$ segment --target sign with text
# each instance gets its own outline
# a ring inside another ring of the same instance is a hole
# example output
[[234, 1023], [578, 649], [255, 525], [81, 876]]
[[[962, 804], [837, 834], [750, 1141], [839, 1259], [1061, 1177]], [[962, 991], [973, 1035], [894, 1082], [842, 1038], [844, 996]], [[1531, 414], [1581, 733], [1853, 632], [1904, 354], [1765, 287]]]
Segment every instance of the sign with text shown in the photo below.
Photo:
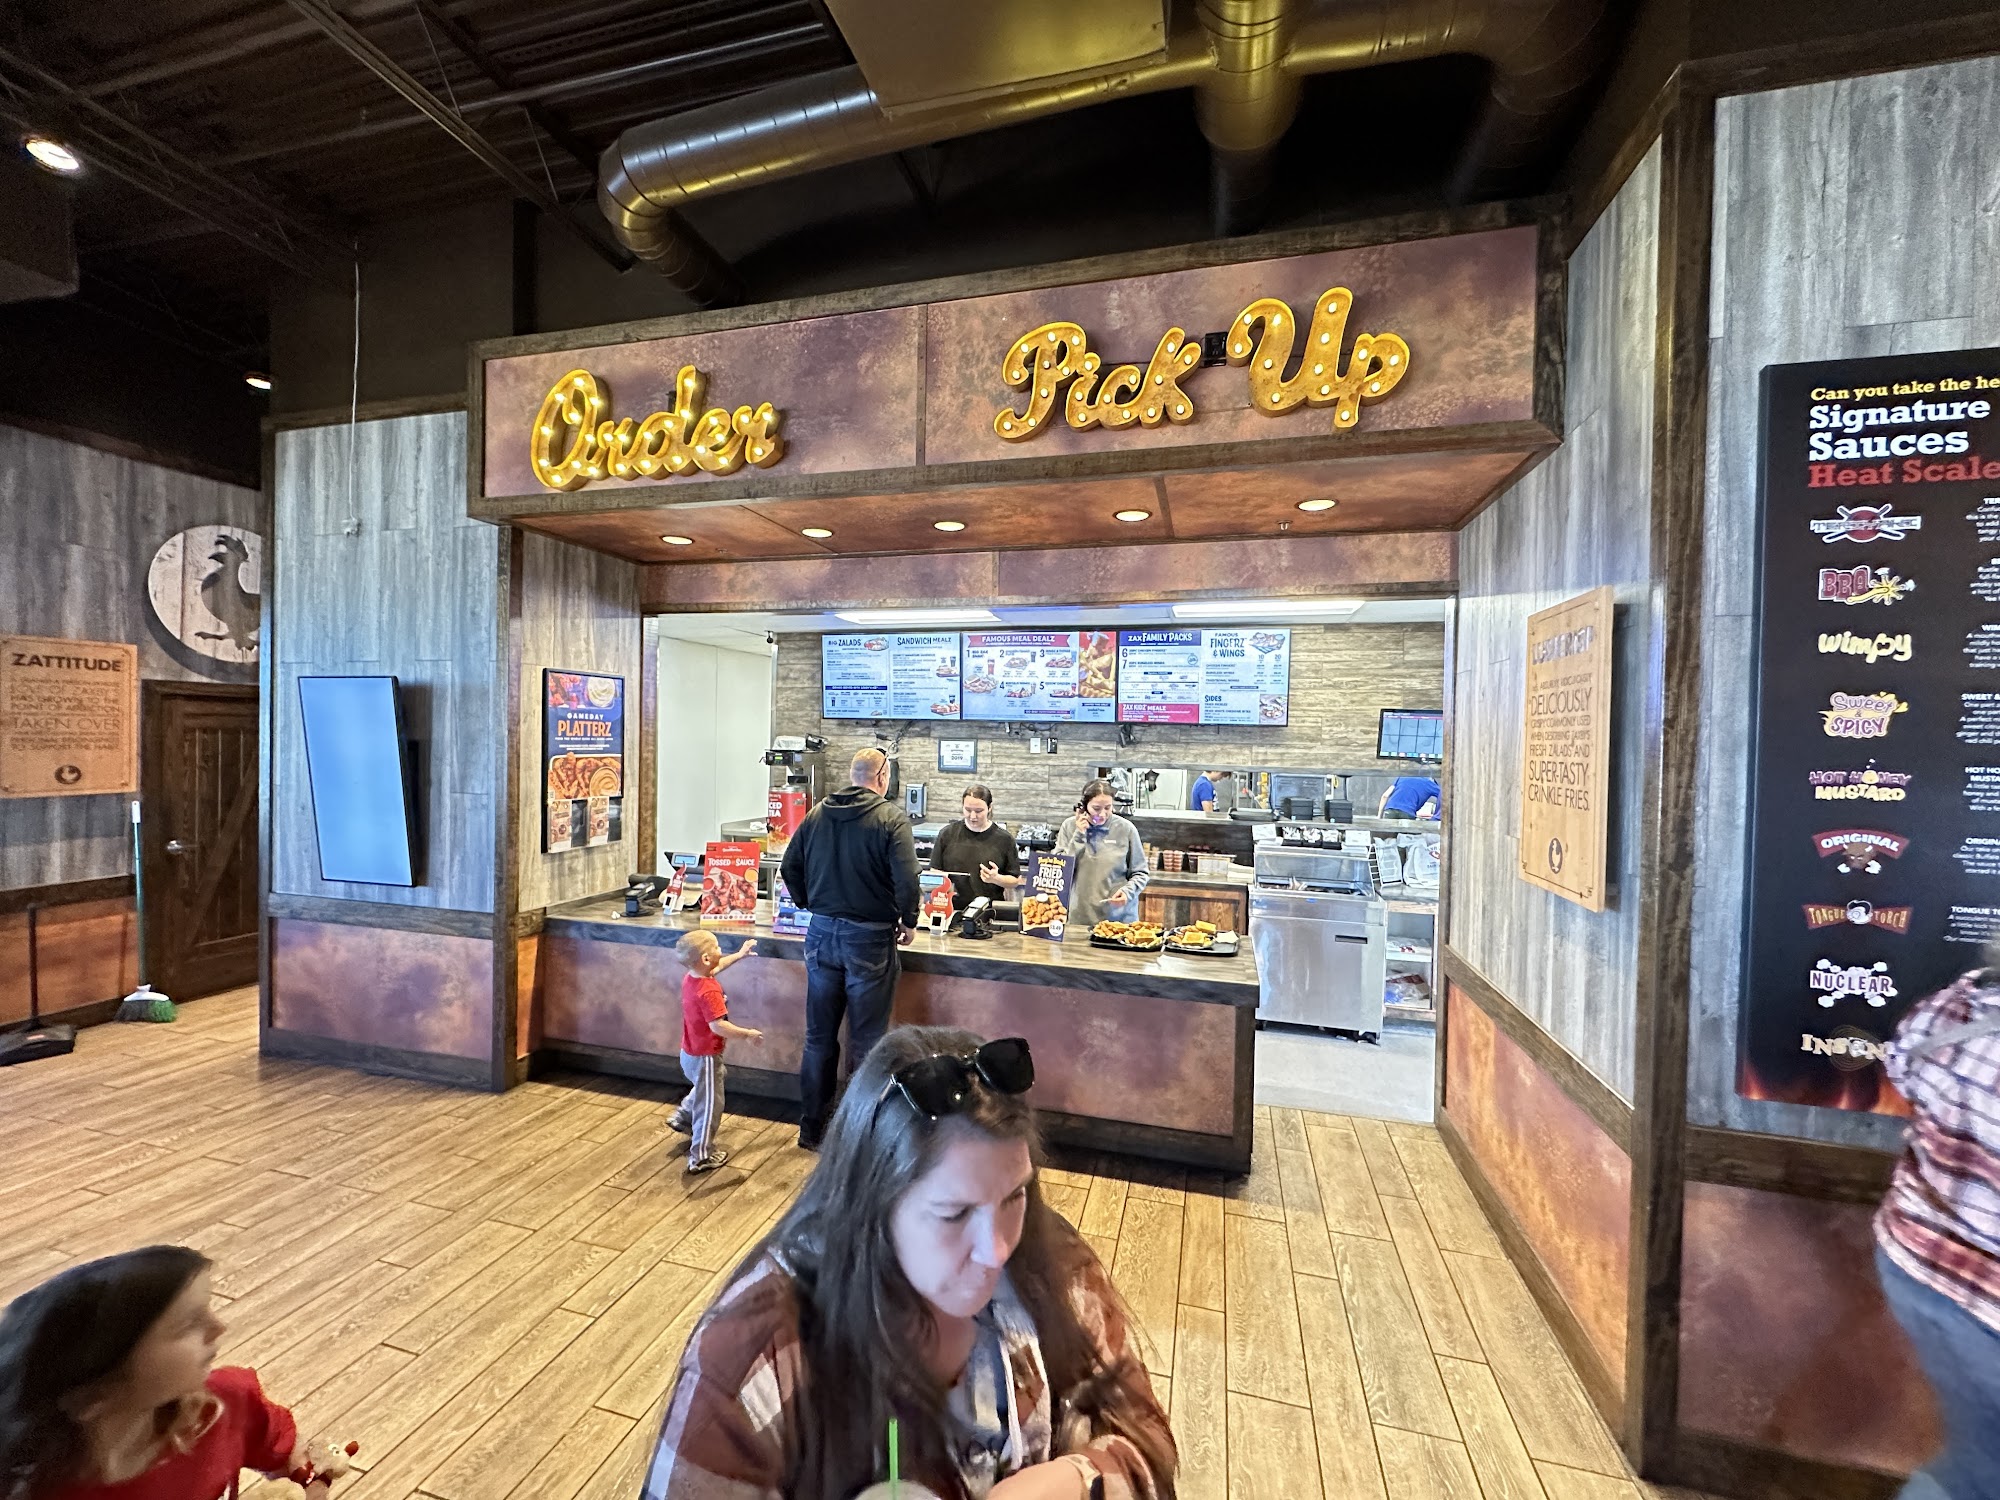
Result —
[[1737, 1092], [1751, 1098], [1889, 1114], [1908, 1113], [1880, 1066], [1883, 1048], [1910, 1004], [1980, 964], [1982, 945], [2000, 930], [2000, 375], [2000, 349], [1766, 367], [1763, 373], [1756, 685]]
[[1518, 872], [1527, 881], [1596, 912], [1605, 908], [1613, 604], [1611, 588], [1601, 587], [1528, 617]]
[[131, 644], [0, 635], [0, 797], [43, 797], [138, 792], [139, 667], [137, 647]]
[[545, 669], [544, 676], [545, 729], [544, 752], [545, 853], [616, 843], [622, 839], [623, 751], [623, 678]]

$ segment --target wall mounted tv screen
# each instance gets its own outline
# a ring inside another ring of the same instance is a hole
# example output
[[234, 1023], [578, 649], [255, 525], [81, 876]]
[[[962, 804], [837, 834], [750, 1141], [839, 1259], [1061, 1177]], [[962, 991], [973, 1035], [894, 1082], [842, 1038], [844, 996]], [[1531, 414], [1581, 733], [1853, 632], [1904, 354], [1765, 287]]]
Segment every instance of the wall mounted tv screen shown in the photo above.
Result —
[[1116, 634], [1107, 630], [1032, 631], [1002, 630], [963, 635], [963, 719], [977, 720], [1067, 723], [1112, 723], [1115, 717], [1116, 669]]
[[1292, 635], [1290, 628], [1229, 627], [1126, 630], [1119, 632], [1117, 678], [1118, 720], [1128, 723], [1221, 725], [1283, 727], [1289, 720], [1289, 657]]
[[1380, 713], [1377, 758], [1439, 762], [1443, 760], [1443, 728], [1441, 711], [1385, 709]]
[[960, 717], [960, 635], [947, 632], [905, 633], [879, 631], [822, 635], [822, 717], [829, 719], [866, 719], [955, 720]]
[[416, 882], [414, 811], [407, 773], [399, 685], [394, 676], [302, 676], [298, 681], [310, 787], [323, 880], [412, 887]]

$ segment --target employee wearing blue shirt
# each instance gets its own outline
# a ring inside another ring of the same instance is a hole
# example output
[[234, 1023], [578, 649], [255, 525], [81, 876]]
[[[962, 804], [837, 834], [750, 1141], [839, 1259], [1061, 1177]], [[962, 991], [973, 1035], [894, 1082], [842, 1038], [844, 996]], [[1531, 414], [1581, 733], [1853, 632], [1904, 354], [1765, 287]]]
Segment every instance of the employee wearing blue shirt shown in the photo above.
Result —
[[1217, 802], [1217, 793], [1213, 778], [1222, 773], [1203, 771], [1198, 774], [1192, 786], [1189, 805], [1192, 811], [1205, 812], [1214, 810]]
[[1379, 810], [1381, 816], [1387, 818], [1418, 818], [1437, 819], [1440, 810], [1441, 790], [1439, 782], [1430, 777], [1410, 776], [1396, 778], [1383, 797]]

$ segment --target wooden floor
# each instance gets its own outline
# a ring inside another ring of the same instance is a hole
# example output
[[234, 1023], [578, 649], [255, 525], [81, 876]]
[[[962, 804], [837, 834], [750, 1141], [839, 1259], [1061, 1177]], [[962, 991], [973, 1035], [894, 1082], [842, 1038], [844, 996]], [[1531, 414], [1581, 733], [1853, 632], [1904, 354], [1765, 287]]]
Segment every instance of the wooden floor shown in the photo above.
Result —
[[[690, 1181], [659, 1090], [605, 1080], [536, 1082], [497, 1097], [257, 1057], [255, 996], [245, 991], [186, 1006], [173, 1026], [103, 1026], [84, 1032], [75, 1055], [0, 1071], [8, 1150], [0, 1171], [0, 1299], [69, 1263], [145, 1242], [183, 1241], [212, 1256], [229, 1326], [225, 1359], [253, 1366], [309, 1432], [359, 1438], [367, 1474], [342, 1490], [343, 1500], [633, 1500], [661, 1402], [691, 1324], [726, 1270], [784, 1206], [811, 1165], [787, 1126], [731, 1115], [722, 1138], [735, 1157], [724, 1172]], [[1185, 1500], [1634, 1500], [1671, 1494], [1635, 1482], [1432, 1129], [1260, 1108], [1255, 1172], [1239, 1183], [1100, 1160], [1048, 1171], [1048, 1196], [1097, 1246], [1151, 1336], [1150, 1364], [1179, 1436]]]

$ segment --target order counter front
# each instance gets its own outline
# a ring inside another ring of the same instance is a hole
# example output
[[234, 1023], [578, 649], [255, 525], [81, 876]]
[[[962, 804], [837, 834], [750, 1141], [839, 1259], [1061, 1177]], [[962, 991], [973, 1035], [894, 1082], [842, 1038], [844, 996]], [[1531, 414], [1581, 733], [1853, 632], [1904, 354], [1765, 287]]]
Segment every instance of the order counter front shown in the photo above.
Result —
[[[1233, 957], [1138, 954], [1096, 947], [1081, 938], [1059, 943], [1002, 930], [984, 941], [922, 932], [904, 951], [891, 1024], [949, 1025], [993, 1037], [1023, 1035], [1033, 1049], [1038, 1076], [1033, 1095], [1050, 1141], [1241, 1173], [1251, 1165], [1255, 1017], [1261, 987], [1250, 945]], [[620, 895], [550, 907], [541, 934], [536, 983], [542, 1011], [542, 1064], [679, 1082], [681, 969], [672, 946], [698, 922], [690, 913], [624, 919]], [[759, 1042], [729, 1042], [727, 1088], [731, 1093], [796, 1101], [805, 1021], [804, 939], [772, 934], [766, 917], [754, 926], [712, 927], [726, 953], [753, 939], [759, 951], [722, 976], [733, 1021], [765, 1033]]]

